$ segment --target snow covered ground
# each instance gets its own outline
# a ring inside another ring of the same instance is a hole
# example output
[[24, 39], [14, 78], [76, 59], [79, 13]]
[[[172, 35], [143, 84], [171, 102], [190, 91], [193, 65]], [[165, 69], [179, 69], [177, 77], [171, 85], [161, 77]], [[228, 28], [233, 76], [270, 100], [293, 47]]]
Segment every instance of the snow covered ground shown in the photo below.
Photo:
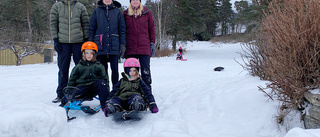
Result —
[[[65, 110], [57, 105], [50, 102], [56, 97], [55, 91], [57, 84], [57, 77], [58, 69], [56, 63], [15, 66], [0, 66], [0, 137], [6, 137], [87, 137], [108, 136], [115, 137], [119, 136], [136, 137], [284, 137], [313, 137], [320, 136], [320, 130], [315, 129], [311, 130], [302, 129], [302, 125], [298, 118], [292, 120], [293, 125], [280, 127], [275, 122], [274, 118], [277, 113], [277, 101], [270, 101], [262, 92], [258, 91], [257, 86], [265, 86], [267, 82], [259, 80], [259, 78], [250, 76], [235, 60], [241, 62], [241, 56], [236, 52], [241, 52], [241, 47], [239, 43], [233, 44], [221, 44], [205, 42], [189, 42], [184, 48], [188, 51], [183, 55], [189, 61], [178, 61], [173, 57], [151, 58], [151, 65], [153, 84], [153, 92], [159, 109], [159, 113], [153, 114], [149, 111], [145, 114], [143, 119], [139, 121], [131, 121], [117, 122], [111, 117], [106, 118], [102, 112], [90, 116], [78, 111], [74, 111], [70, 113], [78, 118], [67, 123]], [[219, 72], [213, 71], [214, 67], [222, 66], [226, 70]], [[97, 101], [84, 102], [90, 105], [98, 105]], [[287, 133], [286, 127], [294, 128]], [[120, 71], [123, 71], [122, 63], [119, 64]]]

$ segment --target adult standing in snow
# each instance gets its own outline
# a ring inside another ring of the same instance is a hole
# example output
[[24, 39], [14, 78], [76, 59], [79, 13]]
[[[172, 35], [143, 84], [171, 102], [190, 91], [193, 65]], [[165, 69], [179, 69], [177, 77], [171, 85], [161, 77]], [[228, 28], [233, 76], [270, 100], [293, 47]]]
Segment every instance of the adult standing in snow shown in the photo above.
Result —
[[88, 40], [88, 35], [89, 19], [87, 11], [85, 6], [81, 3], [76, 0], [62, 0], [59, 2], [55, 3], [52, 7], [50, 11], [50, 28], [51, 36], [54, 42], [54, 48], [58, 54], [58, 68], [59, 66], [58, 78], [57, 97], [51, 102], [56, 103], [60, 102], [64, 95], [62, 91], [64, 87], [66, 87], [68, 80], [70, 63], [71, 59], [71, 55], [73, 56], [73, 60], [75, 64], [79, 64], [78, 63], [82, 57], [81, 50], [82, 43]]
[[123, 57], [126, 47], [125, 48], [126, 43], [125, 39], [126, 35], [126, 28], [122, 12], [118, 8], [122, 6], [119, 2], [111, 0], [99, 0], [98, 3], [99, 7], [94, 10], [91, 17], [90, 21], [89, 30], [89, 41], [93, 41], [97, 44], [99, 49], [97, 58], [104, 66], [107, 73], [108, 67], [108, 62], [110, 62], [110, 66], [112, 71], [111, 77], [113, 86], [116, 84], [119, 78], [118, 65], [118, 61], [119, 57]]
[[124, 11], [124, 16], [126, 24], [126, 44], [127, 42], [125, 56], [127, 58], [133, 57], [139, 59], [139, 61], [141, 65], [141, 76], [144, 82], [151, 88], [151, 84], [152, 82], [151, 78], [150, 63], [150, 57], [154, 56], [156, 52], [155, 43], [155, 29], [153, 17], [152, 12], [145, 7], [142, 6], [141, 1], [142, 0], [130, 0], [130, 3], [129, 8]]

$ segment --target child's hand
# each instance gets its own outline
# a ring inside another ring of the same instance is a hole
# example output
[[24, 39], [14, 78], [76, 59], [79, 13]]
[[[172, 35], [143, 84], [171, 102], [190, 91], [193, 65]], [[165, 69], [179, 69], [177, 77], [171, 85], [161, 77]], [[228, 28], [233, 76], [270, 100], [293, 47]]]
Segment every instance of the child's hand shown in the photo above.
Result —
[[150, 107], [151, 112], [153, 113], [157, 113], [159, 111], [157, 105], [155, 104], [151, 104]]

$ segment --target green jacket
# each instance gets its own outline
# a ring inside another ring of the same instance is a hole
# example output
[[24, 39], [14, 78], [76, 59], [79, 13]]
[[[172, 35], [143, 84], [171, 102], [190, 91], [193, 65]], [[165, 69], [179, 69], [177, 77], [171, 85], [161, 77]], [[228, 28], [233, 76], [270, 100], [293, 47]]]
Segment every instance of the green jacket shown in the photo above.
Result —
[[96, 62], [85, 61], [82, 59], [81, 59], [78, 64], [74, 67], [72, 71], [68, 82], [68, 86], [74, 86], [72, 87], [83, 86], [88, 86], [92, 84], [97, 80], [99, 79], [103, 79], [106, 80], [108, 87], [109, 90], [109, 83], [108, 76], [103, 65], [98, 61]]
[[122, 74], [123, 78], [116, 84], [107, 99], [108, 101], [111, 97], [115, 96], [119, 97], [122, 100], [129, 100], [129, 99], [132, 95], [137, 94], [144, 98], [144, 100], [151, 104], [156, 102], [155, 101], [153, 94], [152, 96], [151, 90], [147, 84], [139, 77], [138, 79], [130, 81], [128, 78], [128, 75], [123, 72]]
[[52, 39], [58, 38], [59, 42], [62, 43], [80, 43], [84, 42], [84, 38], [88, 38], [89, 23], [89, 19], [87, 11], [85, 6], [76, 0], [62, 0], [59, 2], [55, 3], [52, 7], [50, 11], [50, 30]]

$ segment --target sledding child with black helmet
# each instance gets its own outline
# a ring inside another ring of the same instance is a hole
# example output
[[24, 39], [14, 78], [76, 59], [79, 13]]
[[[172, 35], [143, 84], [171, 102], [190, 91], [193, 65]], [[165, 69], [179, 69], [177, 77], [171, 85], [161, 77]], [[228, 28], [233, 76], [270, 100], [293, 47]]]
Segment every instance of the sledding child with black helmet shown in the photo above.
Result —
[[112, 91], [111, 91], [109, 96], [107, 100], [106, 107], [104, 110], [105, 116], [108, 117], [110, 113], [111, 114], [116, 112], [120, 112], [124, 110], [128, 110], [129, 111], [133, 110], [142, 111], [146, 109], [146, 104], [149, 104], [149, 108], [152, 113], [156, 113], [158, 112], [158, 108], [155, 102], [154, 96], [152, 95], [150, 87], [142, 80], [139, 74], [140, 63], [139, 62], [136, 58], [129, 58], [125, 60], [124, 65], [124, 72], [121, 73], [123, 78], [120, 79], [117, 83]]
[[85, 97], [85, 98], [89, 97], [93, 98], [98, 94], [100, 102], [102, 111], [105, 107], [105, 103], [107, 98], [109, 94], [109, 83], [108, 76], [103, 65], [98, 61], [96, 59], [96, 53], [98, 52], [98, 48], [96, 44], [94, 42], [88, 41], [83, 44], [81, 48], [82, 55], [82, 59], [79, 62], [73, 69], [70, 76], [69, 81], [68, 79], [68, 84], [64, 91], [65, 96], [62, 99], [60, 106], [64, 106], [69, 101], [71, 101], [77, 98]]

